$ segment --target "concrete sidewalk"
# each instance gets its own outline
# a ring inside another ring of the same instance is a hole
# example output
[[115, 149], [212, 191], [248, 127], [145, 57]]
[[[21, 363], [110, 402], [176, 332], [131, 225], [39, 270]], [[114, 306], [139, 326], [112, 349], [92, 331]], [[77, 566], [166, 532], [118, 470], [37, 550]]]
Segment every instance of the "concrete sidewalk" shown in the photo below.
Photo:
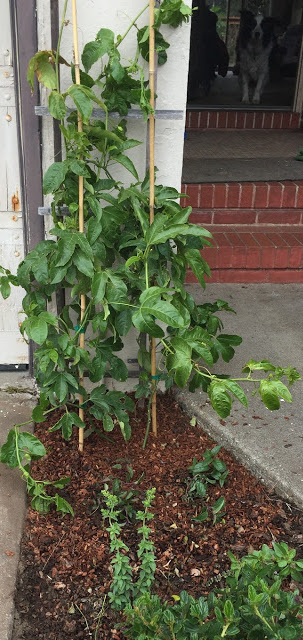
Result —
[[[202, 393], [178, 392], [178, 397], [190, 414], [197, 417], [199, 423], [217, 441], [224, 444], [240, 460], [257, 475], [283, 495], [303, 508], [303, 434], [302, 381], [293, 386], [293, 404], [283, 403], [280, 412], [269, 412], [256, 397], [251, 400], [251, 387], [249, 392], [250, 402], [248, 410], [235, 402], [231, 416], [223, 421], [218, 418]], [[251, 358], [258, 360], [266, 358], [276, 364], [296, 366], [303, 374], [303, 285], [243, 285], [233, 284], [217, 285], [207, 286], [207, 291], [203, 292], [199, 286], [189, 285], [189, 289], [199, 302], [213, 301], [219, 298], [228, 301], [238, 314], [221, 314], [225, 333], [236, 333], [242, 336], [243, 344], [237, 348], [237, 353], [230, 366], [223, 363], [216, 365], [217, 372], [239, 375], [244, 364]], [[19, 555], [19, 550], [25, 514], [25, 487], [17, 470], [11, 470], [0, 464], [0, 611], [1, 621], [0, 640], [11, 640], [14, 606], [13, 602]], [[23, 374], [10, 374], [0, 373], [0, 444], [5, 441], [7, 433], [13, 424], [28, 420], [35, 402], [33, 391], [33, 382]]]
[[[193, 394], [186, 391], [177, 392], [177, 396], [190, 415], [196, 416], [199, 424], [216, 440], [228, 449], [256, 475], [282, 495], [303, 508], [303, 414], [302, 397], [303, 384], [300, 380], [291, 389], [293, 404], [281, 401], [281, 410], [270, 412], [257, 397], [252, 397], [253, 385], [247, 384], [243, 387], [249, 397], [249, 409], [245, 408], [235, 400], [230, 418], [222, 420], [215, 413], [203, 392], [198, 391]], [[242, 345], [236, 348], [236, 355], [229, 365], [219, 361], [215, 366], [216, 373], [227, 373], [236, 377], [241, 376], [242, 366], [250, 359], [258, 360], [267, 359], [276, 365], [296, 367], [303, 377], [303, 285], [288, 284], [284, 285], [259, 284], [253, 285], [228, 284], [208, 285], [205, 293], [198, 285], [188, 285], [188, 289], [199, 303], [224, 299], [238, 314], [224, 313], [219, 314], [224, 324], [224, 333], [236, 333], [244, 339]]]
[[[11, 470], [5, 464], [0, 464], [0, 615], [1, 621], [0, 640], [10, 640], [12, 632], [14, 615], [14, 594], [19, 558], [20, 543], [22, 534], [26, 507], [25, 484], [17, 470]], [[23, 374], [19, 373], [10, 373], [0, 372], [0, 446], [5, 442], [8, 432], [14, 425], [30, 419], [32, 410], [36, 403], [36, 399], [33, 393], [33, 381]], [[29, 425], [26, 430], [31, 430]]]

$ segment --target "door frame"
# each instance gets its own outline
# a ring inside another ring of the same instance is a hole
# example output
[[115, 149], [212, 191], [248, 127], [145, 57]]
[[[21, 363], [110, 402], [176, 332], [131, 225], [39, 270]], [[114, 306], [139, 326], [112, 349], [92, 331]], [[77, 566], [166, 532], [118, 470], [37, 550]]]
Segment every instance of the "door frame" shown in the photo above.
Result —
[[[25, 11], [24, 6], [24, 0], [9, 0], [10, 7], [13, 59], [15, 89], [18, 132], [18, 146], [22, 203], [24, 246], [25, 255], [32, 250], [44, 237], [44, 218], [38, 215], [38, 209], [43, 203], [42, 180], [40, 123], [34, 112], [34, 106], [39, 104], [39, 93], [37, 83], [32, 94], [27, 81], [27, 69], [29, 60], [37, 52], [38, 46], [37, 37], [36, 0], [27, 0]], [[29, 352], [29, 373], [33, 376], [33, 361], [34, 345], [30, 341]]]

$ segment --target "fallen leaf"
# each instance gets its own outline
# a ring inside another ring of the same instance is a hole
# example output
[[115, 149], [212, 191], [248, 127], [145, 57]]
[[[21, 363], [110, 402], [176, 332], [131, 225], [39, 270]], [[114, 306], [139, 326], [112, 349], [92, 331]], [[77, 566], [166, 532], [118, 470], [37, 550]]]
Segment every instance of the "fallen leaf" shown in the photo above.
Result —
[[57, 590], [65, 589], [66, 588], [66, 584], [62, 582], [58, 582], [54, 584], [54, 588]]
[[190, 570], [190, 575], [194, 576], [192, 577], [197, 577], [201, 575], [200, 569], [196, 568], [194, 568]]
[[16, 554], [12, 551], [6, 550], [5, 553], [8, 557], [12, 557]]

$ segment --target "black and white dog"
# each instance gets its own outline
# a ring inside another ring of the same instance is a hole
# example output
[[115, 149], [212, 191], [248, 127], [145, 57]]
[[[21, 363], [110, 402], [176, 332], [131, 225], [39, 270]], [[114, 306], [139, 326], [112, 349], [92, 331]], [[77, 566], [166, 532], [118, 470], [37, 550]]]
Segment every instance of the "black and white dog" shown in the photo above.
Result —
[[237, 43], [237, 66], [239, 70], [240, 82], [242, 89], [242, 103], [250, 104], [249, 89], [251, 84], [255, 85], [252, 100], [252, 104], [260, 104], [261, 98], [269, 77], [270, 61], [271, 55], [277, 43], [277, 37], [279, 29], [279, 23], [275, 18], [267, 17], [260, 15], [255, 16], [251, 11], [243, 10], [241, 13], [240, 28]]

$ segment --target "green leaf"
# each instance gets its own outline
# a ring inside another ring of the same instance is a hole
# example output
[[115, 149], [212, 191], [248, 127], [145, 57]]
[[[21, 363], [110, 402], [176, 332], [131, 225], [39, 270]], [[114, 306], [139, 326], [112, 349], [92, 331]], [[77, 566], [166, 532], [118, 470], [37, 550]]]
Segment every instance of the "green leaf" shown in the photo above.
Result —
[[62, 403], [66, 399], [68, 392], [68, 386], [65, 378], [63, 374], [61, 373], [62, 374], [58, 374], [54, 387], [54, 391], [59, 402]]
[[111, 360], [111, 366], [110, 373], [112, 377], [116, 380], [120, 381], [124, 381], [127, 380], [128, 376], [128, 370], [126, 365], [123, 360], [114, 356]]
[[73, 254], [75, 250], [76, 242], [76, 238], [74, 234], [70, 233], [64, 236], [64, 237], [59, 239], [58, 244], [58, 259], [56, 263], [57, 267], [61, 266], [65, 266], [69, 261]]
[[11, 289], [8, 277], [6, 276], [4, 276], [0, 278], [0, 288], [1, 294], [4, 299], [6, 299], [9, 297], [11, 290]]
[[67, 92], [72, 98], [76, 106], [82, 117], [84, 123], [87, 124], [91, 115], [93, 106], [91, 99], [88, 94], [89, 90], [88, 88], [81, 85], [72, 85]]
[[104, 297], [105, 293], [105, 288], [108, 278], [108, 276], [106, 272], [98, 272], [93, 276], [91, 288], [92, 298], [94, 302], [94, 303], [98, 303], [102, 301]]
[[191, 348], [183, 338], [176, 337], [171, 340], [170, 344], [174, 348], [175, 352], [174, 354], [169, 354], [166, 361], [168, 370], [170, 373], [173, 369], [175, 372], [175, 381], [178, 386], [182, 388], [185, 387], [192, 370], [192, 363], [191, 358], [192, 352]]
[[139, 179], [138, 174], [136, 169], [131, 159], [127, 156], [123, 154], [119, 154], [114, 156], [114, 160], [125, 167], [138, 181]]
[[7, 464], [10, 468], [14, 468], [18, 466], [18, 460], [16, 450], [16, 435], [14, 430], [10, 430], [7, 436], [7, 440], [2, 446], [0, 452], [0, 462]]
[[66, 114], [66, 107], [65, 102], [63, 96], [56, 90], [54, 90], [50, 93], [48, 101], [49, 111], [52, 117], [56, 119], [60, 120], [64, 118]]
[[114, 424], [112, 419], [110, 415], [106, 414], [102, 419], [104, 431], [109, 432], [111, 432], [114, 428]]
[[201, 511], [198, 516], [194, 517], [193, 520], [197, 522], [204, 522], [208, 517], [208, 511], [206, 507], [203, 507]]
[[231, 397], [226, 393], [225, 389], [224, 380], [222, 383], [219, 381], [212, 381], [209, 387], [209, 395], [211, 402], [212, 406], [221, 418], [226, 418], [230, 413], [232, 404]]
[[64, 515], [65, 514], [69, 514], [73, 516], [74, 516], [74, 511], [71, 505], [63, 498], [56, 494], [54, 497], [55, 502], [56, 506], [56, 510]]
[[87, 238], [90, 245], [93, 245], [95, 242], [99, 237], [102, 231], [102, 227], [101, 223], [96, 220], [95, 218], [91, 218], [88, 223], [87, 228]]
[[67, 162], [55, 162], [48, 168], [44, 176], [43, 183], [43, 193], [46, 194], [52, 193], [58, 190], [61, 185], [64, 181], [67, 173], [68, 167]]
[[78, 248], [77, 248], [74, 253], [73, 259], [76, 266], [79, 271], [90, 278], [93, 278], [94, 274], [94, 269], [92, 261]]
[[246, 394], [244, 392], [240, 386], [235, 382], [231, 380], [225, 380], [224, 382], [225, 386], [245, 407], [248, 407], [248, 402]]
[[49, 89], [56, 89], [57, 85], [56, 73], [53, 64], [53, 55], [51, 51], [40, 51], [34, 56], [35, 64], [35, 71], [39, 82]]
[[48, 327], [46, 321], [37, 317], [31, 317], [26, 322], [26, 331], [28, 336], [35, 342], [40, 345], [44, 343], [47, 338], [48, 332]]
[[219, 514], [217, 513], [221, 512], [224, 507], [225, 503], [225, 499], [222, 497], [221, 497], [212, 505], [212, 509], [214, 514]]
[[189, 249], [184, 252], [184, 256], [194, 274], [200, 283], [203, 288], [205, 288], [205, 282], [204, 275], [211, 276], [211, 272], [206, 262], [202, 257], [198, 249]]
[[31, 417], [34, 422], [37, 423], [43, 422], [46, 418], [43, 411], [42, 407], [38, 405], [33, 409]]
[[130, 309], [125, 309], [117, 314], [115, 321], [115, 326], [117, 331], [119, 335], [124, 336], [128, 333], [132, 325], [132, 314]]
[[168, 226], [170, 221], [165, 215], [158, 213], [155, 217], [154, 221], [147, 231], [145, 238], [147, 245], [158, 244], [163, 243], [170, 239], [174, 239], [178, 236], [191, 235], [201, 237], [212, 237], [210, 232], [198, 226], [186, 224], [175, 224]]
[[86, 72], [88, 72], [93, 64], [100, 58], [104, 55], [109, 53], [113, 47], [114, 43], [114, 34], [111, 30], [107, 29], [101, 29], [98, 33], [96, 37], [96, 41], [87, 43], [84, 48], [82, 56], [82, 62]]

